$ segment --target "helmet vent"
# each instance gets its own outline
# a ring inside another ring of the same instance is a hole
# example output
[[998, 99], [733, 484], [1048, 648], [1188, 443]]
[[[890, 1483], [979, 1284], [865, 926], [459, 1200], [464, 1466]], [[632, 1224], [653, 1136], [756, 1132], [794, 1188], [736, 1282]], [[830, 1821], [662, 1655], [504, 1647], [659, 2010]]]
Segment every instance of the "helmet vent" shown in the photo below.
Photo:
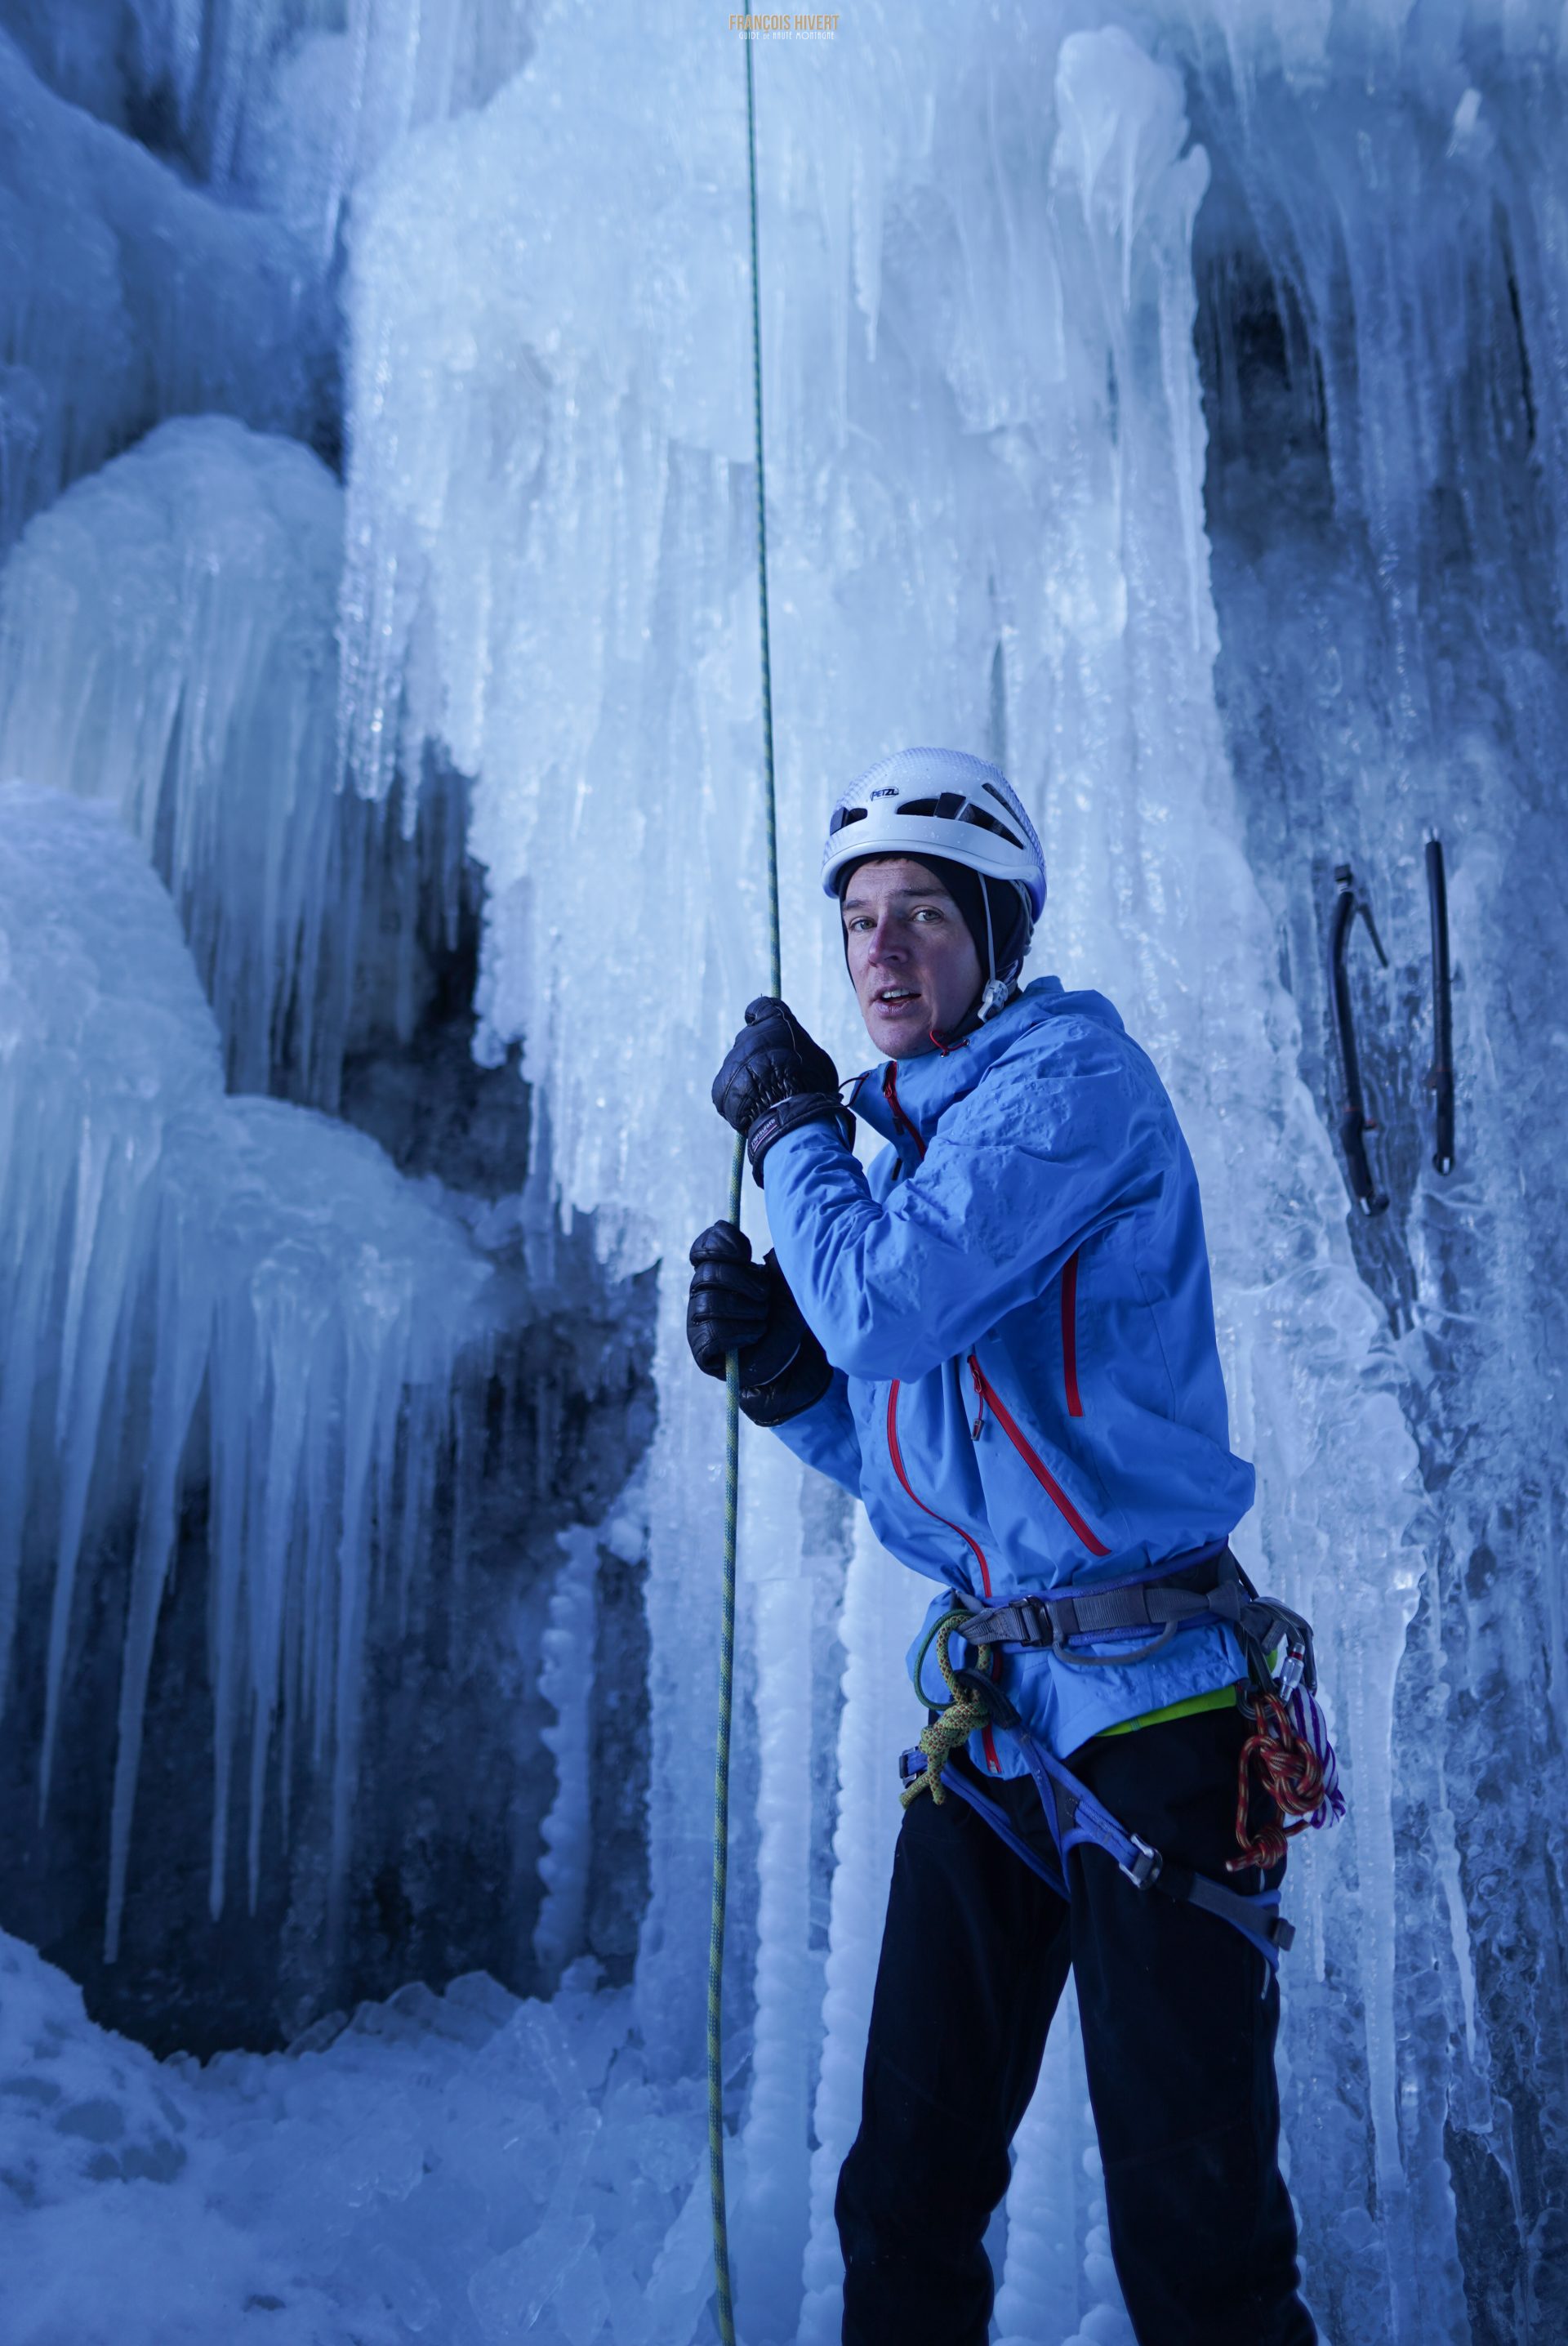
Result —
[[1013, 831], [959, 793], [944, 792], [939, 796], [921, 800], [903, 801], [895, 811], [901, 816], [931, 817], [970, 823], [998, 835], [1013, 847], [1022, 851], [1023, 843]]

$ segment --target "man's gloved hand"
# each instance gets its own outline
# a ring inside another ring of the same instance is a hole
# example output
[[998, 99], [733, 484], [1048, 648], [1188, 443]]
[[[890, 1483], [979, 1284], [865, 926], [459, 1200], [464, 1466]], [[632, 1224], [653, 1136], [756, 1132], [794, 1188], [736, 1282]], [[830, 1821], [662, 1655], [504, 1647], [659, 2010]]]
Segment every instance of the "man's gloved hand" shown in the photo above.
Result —
[[732, 1224], [720, 1220], [706, 1229], [691, 1246], [692, 1276], [687, 1319], [687, 1341], [697, 1366], [711, 1377], [723, 1378], [729, 1350], [740, 1353], [740, 1407], [754, 1424], [775, 1427], [811, 1407], [827, 1391], [833, 1374], [821, 1346], [803, 1320], [771, 1250], [760, 1265], [753, 1263], [749, 1240]]
[[800, 1122], [831, 1117], [852, 1143], [853, 1122], [838, 1100], [839, 1078], [832, 1058], [811, 1039], [781, 1000], [764, 996], [751, 1002], [745, 1014], [745, 1023], [714, 1081], [711, 1096], [718, 1111], [745, 1138], [754, 1176], [760, 1186], [762, 1160], [772, 1143]]
[[688, 1297], [687, 1329], [688, 1344], [697, 1367], [709, 1376], [723, 1378], [728, 1351], [745, 1353], [760, 1341], [768, 1330], [773, 1280], [768, 1266], [753, 1263], [749, 1239], [731, 1223], [721, 1220], [710, 1226], [694, 1241], [688, 1255], [694, 1270]]

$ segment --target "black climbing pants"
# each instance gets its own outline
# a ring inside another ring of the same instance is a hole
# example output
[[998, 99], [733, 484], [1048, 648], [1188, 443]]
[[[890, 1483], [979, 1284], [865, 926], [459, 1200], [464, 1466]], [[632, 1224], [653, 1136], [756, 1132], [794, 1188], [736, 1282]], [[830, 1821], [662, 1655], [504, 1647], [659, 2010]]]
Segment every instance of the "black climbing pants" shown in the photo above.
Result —
[[[1104, 2173], [1113, 2256], [1139, 2346], [1309, 2346], [1318, 2334], [1297, 2293], [1296, 2222], [1277, 2160], [1278, 2114], [1274, 2063], [1279, 1992], [1259, 1953], [1227, 1923], [1132, 1884], [1100, 1849], [1077, 1847], [1070, 1857], [1070, 1905], [1056, 1897], [956, 1793], [939, 1805], [923, 1794], [907, 1810], [899, 1837], [870, 2031], [860, 2132], [841, 2171], [836, 2209], [846, 2266], [844, 2346], [984, 2346], [994, 2287], [982, 2239], [1009, 2181], [1009, 2146], [1035, 2086], [1048, 2028], [1072, 1964]], [[1234, 1841], [1237, 1765], [1246, 1724], [1237, 1710], [1214, 1710], [1094, 1742], [1073, 1756], [1072, 1768], [1119, 1820], [1166, 1855], [1222, 1880]], [[1048, 1851], [1049, 1832], [1031, 1779], [983, 1783], [1025, 1840]]]

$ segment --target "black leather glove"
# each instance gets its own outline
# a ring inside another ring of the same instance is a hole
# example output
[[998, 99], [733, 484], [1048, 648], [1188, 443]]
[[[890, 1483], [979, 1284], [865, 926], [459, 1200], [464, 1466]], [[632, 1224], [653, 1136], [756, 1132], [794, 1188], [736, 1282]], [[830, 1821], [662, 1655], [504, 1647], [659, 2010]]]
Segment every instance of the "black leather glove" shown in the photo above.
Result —
[[839, 1076], [830, 1056], [804, 1031], [782, 1000], [761, 996], [748, 1005], [744, 1025], [715, 1079], [711, 1095], [717, 1110], [745, 1139], [754, 1178], [761, 1185], [763, 1158], [771, 1144], [797, 1124], [823, 1117], [833, 1119], [852, 1146], [853, 1120], [838, 1101]]
[[749, 1240], [733, 1224], [720, 1220], [705, 1230], [689, 1249], [693, 1270], [686, 1331], [693, 1359], [705, 1373], [722, 1379], [729, 1350], [739, 1352], [741, 1409], [752, 1423], [767, 1427], [779, 1425], [812, 1406], [828, 1390], [833, 1373], [820, 1343], [804, 1321], [771, 1250], [761, 1264], [753, 1263]]

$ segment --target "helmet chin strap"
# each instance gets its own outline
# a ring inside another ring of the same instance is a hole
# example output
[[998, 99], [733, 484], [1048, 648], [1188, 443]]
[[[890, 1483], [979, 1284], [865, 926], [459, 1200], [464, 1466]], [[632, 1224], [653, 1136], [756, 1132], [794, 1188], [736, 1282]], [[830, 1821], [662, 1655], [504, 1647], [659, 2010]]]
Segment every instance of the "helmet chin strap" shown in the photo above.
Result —
[[943, 1035], [932, 1028], [929, 1038], [941, 1054], [959, 1046], [967, 1034], [985, 1023], [1007, 1005], [1017, 990], [1015, 978], [999, 978], [995, 974], [994, 939], [989, 890], [982, 886], [982, 900], [985, 913], [987, 976], [977, 997], [957, 1024]]
[[1011, 997], [1013, 988], [1013, 981], [1001, 979], [996, 975], [994, 944], [990, 891], [983, 882], [982, 896], [985, 915], [987, 951], [987, 979], [982, 990], [975, 1014], [978, 1024], [983, 1024], [1003, 1008]]

